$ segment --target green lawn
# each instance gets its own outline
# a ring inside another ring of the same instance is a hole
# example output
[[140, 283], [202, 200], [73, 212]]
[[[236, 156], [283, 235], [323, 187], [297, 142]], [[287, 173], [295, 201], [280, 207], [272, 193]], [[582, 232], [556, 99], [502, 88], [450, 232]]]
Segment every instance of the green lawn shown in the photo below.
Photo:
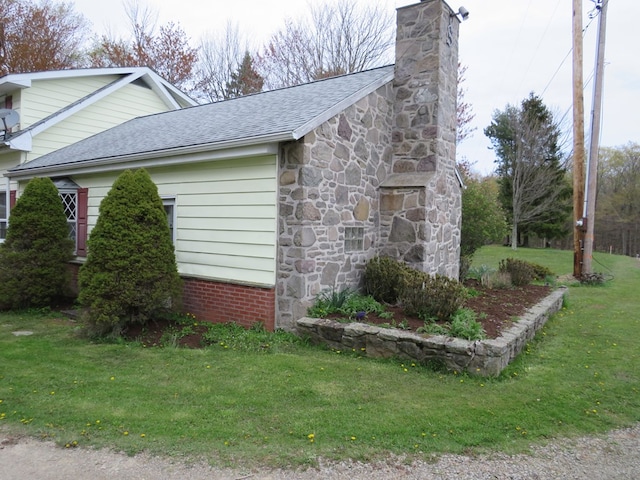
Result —
[[[637, 259], [596, 254], [593, 266], [614, 278], [603, 287], [570, 286], [566, 308], [553, 317], [522, 356], [498, 378], [486, 379], [434, 371], [398, 361], [374, 361], [350, 352], [335, 352], [307, 345], [286, 334], [267, 335], [230, 329], [215, 345], [201, 350], [146, 348], [139, 344], [98, 344], [79, 338], [74, 327], [52, 315], [0, 314], [0, 431], [53, 439], [63, 446], [105, 446], [132, 453], [143, 451], [182, 458], [203, 458], [215, 464], [271, 465], [276, 466], [312, 464], [319, 458], [371, 460], [392, 453], [426, 457], [443, 452], [462, 452], [488, 450], [523, 451], [532, 443], [556, 437], [599, 432], [640, 421], [640, 322], [639, 307], [640, 269]], [[559, 275], [572, 272], [572, 252], [484, 247], [473, 262], [496, 267], [500, 259], [513, 256], [546, 265]], [[33, 330], [32, 336], [13, 336], [16, 330]]]

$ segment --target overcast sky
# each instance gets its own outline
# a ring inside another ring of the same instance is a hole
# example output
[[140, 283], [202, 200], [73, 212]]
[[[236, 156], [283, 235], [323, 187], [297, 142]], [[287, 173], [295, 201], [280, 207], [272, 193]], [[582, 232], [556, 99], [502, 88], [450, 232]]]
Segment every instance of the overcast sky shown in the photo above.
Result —
[[[540, 95], [547, 106], [565, 121], [569, 132], [572, 118], [572, 0], [448, 0], [448, 4], [456, 11], [462, 5], [471, 13], [469, 19], [460, 26], [460, 61], [468, 67], [465, 82], [466, 102], [471, 104], [476, 115], [473, 124], [478, 130], [458, 147], [458, 156], [474, 162], [478, 171], [486, 175], [494, 169], [494, 155], [482, 130], [490, 124], [493, 112], [510, 104], [517, 104], [532, 92]], [[601, 140], [601, 146], [617, 146], [632, 142], [640, 142], [640, 62], [638, 52], [640, 45], [640, 3], [636, 0], [612, 0], [608, 9], [605, 59], [604, 100]], [[159, 13], [158, 23], [178, 22], [195, 44], [206, 33], [223, 28], [228, 19], [238, 24], [242, 32], [250, 32], [250, 40], [259, 46], [275, 31], [282, 26], [286, 17], [298, 17], [308, 8], [308, 2], [299, 0], [145, 0], [147, 4]], [[105, 3], [94, 0], [73, 0], [77, 9], [92, 22], [93, 30], [99, 33], [125, 31], [128, 23], [122, 2], [112, 0], [105, 9]], [[593, 0], [583, 0], [584, 53], [586, 134], [588, 139], [593, 84], [591, 80], [595, 62], [597, 19], [591, 20], [588, 15], [594, 8]], [[411, 0], [382, 0], [392, 12], [398, 7], [416, 3]], [[314, 4], [324, 0], [309, 0]]]

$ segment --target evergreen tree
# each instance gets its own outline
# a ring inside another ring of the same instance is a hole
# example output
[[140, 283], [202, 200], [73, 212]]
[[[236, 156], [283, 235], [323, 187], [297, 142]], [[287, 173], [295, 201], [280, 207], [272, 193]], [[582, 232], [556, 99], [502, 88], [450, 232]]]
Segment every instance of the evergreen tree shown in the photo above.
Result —
[[532, 94], [518, 106], [508, 105], [504, 111], [495, 111], [491, 125], [485, 129], [485, 135], [490, 138], [497, 157], [497, 173], [499, 177], [500, 193], [499, 197], [512, 228], [511, 239], [512, 247], [516, 249], [520, 235], [535, 234], [549, 238], [560, 237], [564, 235], [565, 222], [571, 210], [571, 187], [568, 182], [559, 140], [561, 131], [552, 114], [543, 103], [541, 98]]
[[0, 307], [11, 308], [43, 307], [52, 305], [69, 293], [70, 274], [68, 264], [73, 257], [74, 242], [69, 238], [69, 229], [63, 205], [55, 186], [49, 178], [34, 178], [27, 185], [23, 193], [12, 210], [6, 241], [0, 247]]
[[233, 98], [263, 91], [262, 90], [264, 81], [262, 77], [255, 69], [253, 64], [253, 60], [249, 52], [246, 51], [242, 61], [236, 72], [231, 73], [231, 80], [227, 83], [226, 94], [226, 98]]
[[86, 315], [90, 326], [99, 334], [118, 334], [129, 324], [146, 322], [170, 307], [178, 308], [181, 292], [181, 281], [177, 271], [175, 255], [166, 215], [157, 188], [146, 171], [141, 169], [134, 172], [127, 170], [116, 179], [110, 191], [101, 203], [98, 220], [88, 240], [88, 256], [79, 276], [80, 289], [79, 302], [88, 309]]

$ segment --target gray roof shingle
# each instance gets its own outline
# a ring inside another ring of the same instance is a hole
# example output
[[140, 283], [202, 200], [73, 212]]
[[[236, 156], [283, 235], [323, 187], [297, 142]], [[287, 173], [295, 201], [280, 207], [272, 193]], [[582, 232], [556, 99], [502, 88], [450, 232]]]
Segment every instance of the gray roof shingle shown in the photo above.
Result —
[[12, 172], [18, 173], [59, 166], [81, 166], [83, 162], [106, 161], [133, 155], [146, 155], [189, 147], [223, 148], [232, 144], [237, 146], [248, 145], [270, 141], [295, 140], [366, 95], [391, 80], [393, 76], [393, 65], [323, 80], [292, 87], [270, 91], [220, 102], [177, 110], [136, 118], [98, 134], [9, 170], [9, 177]]

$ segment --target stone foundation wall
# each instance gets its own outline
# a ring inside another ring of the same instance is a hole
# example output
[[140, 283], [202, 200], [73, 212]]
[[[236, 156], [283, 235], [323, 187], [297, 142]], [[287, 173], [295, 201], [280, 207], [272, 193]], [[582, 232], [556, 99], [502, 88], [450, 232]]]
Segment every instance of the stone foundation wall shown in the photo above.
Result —
[[300, 335], [309, 337], [314, 343], [325, 344], [335, 349], [364, 351], [368, 357], [381, 358], [397, 358], [421, 363], [440, 362], [452, 371], [465, 371], [475, 375], [486, 376], [496, 376], [520, 354], [527, 344], [544, 325], [550, 316], [561, 309], [566, 288], [559, 288], [532, 308], [498, 338], [489, 340], [470, 341], [442, 336], [425, 336], [400, 330], [384, 328], [360, 323], [342, 323], [325, 319], [303, 318], [297, 321], [297, 330]]

